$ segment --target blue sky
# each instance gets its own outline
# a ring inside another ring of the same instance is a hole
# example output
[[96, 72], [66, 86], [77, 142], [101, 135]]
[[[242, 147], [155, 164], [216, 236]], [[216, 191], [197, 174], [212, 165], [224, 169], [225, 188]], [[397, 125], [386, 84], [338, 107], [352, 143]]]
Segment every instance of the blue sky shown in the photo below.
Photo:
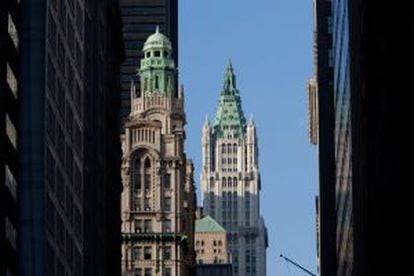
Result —
[[260, 167], [262, 179], [261, 210], [266, 222], [269, 234], [268, 263], [268, 275], [306, 275], [290, 265], [290, 274], [286, 262], [279, 258], [280, 253], [288, 256], [316, 273], [315, 210], [315, 199], [317, 183], [317, 157], [316, 150], [308, 141], [306, 95], [306, 80], [313, 75], [312, 38], [312, 0], [181, 0], [179, 15], [180, 32], [179, 36], [180, 52], [179, 68], [180, 80], [184, 85], [185, 89], [187, 120], [187, 133], [186, 150], [189, 158], [193, 159], [196, 169], [194, 179], [200, 193], [199, 181], [201, 158], [201, 130], [206, 114], [213, 119], [219, 94], [222, 84], [227, 60], [231, 57], [237, 78], [237, 85], [241, 93], [243, 109], [247, 118], [253, 114], [258, 129], [260, 157]]

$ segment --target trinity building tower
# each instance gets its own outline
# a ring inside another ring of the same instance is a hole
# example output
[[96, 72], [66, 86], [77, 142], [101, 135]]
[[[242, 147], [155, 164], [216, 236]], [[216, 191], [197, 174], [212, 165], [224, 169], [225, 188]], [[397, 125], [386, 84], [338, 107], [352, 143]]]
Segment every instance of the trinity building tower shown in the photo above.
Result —
[[204, 214], [212, 217], [225, 228], [228, 234], [228, 242], [233, 264], [233, 275], [242, 276], [266, 276], [266, 263], [267, 231], [263, 219], [260, 215], [260, 192], [261, 186], [258, 159], [258, 142], [255, 125], [252, 118], [247, 123], [242, 109], [240, 96], [236, 86], [236, 79], [230, 61], [225, 74], [223, 88], [221, 92], [215, 121], [212, 126], [207, 118], [203, 128], [202, 143], [202, 152], [203, 158], [202, 165], [201, 182], [203, 198]]
[[140, 88], [131, 83], [131, 112], [125, 123], [125, 134], [121, 136], [123, 150], [122, 171], [123, 190], [122, 195], [122, 272], [124, 276], [152, 275], [173, 276], [193, 275], [194, 260], [193, 245], [195, 198], [193, 179], [193, 165], [186, 157], [184, 150], [185, 133], [184, 129], [185, 121], [183, 90], [177, 92], [175, 63], [172, 57], [172, 46], [168, 38], [159, 32], [158, 27], [156, 32], [147, 38], [143, 48], [144, 57], [141, 61], [139, 72], [140, 80]]

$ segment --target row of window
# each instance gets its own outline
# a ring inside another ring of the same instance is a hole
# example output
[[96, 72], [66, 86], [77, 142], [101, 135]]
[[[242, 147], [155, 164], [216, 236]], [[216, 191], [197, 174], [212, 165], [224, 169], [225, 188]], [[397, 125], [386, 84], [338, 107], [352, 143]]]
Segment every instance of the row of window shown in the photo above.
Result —
[[[151, 202], [152, 198], [148, 197], [135, 197], [133, 206], [135, 211], [152, 211], [152, 206]], [[171, 212], [172, 210], [172, 201], [171, 197], [164, 197], [162, 209], [162, 211], [167, 212]]]
[[[131, 255], [131, 259], [132, 261], [137, 260], [150, 260], [154, 257], [153, 252], [153, 248], [150, 246], [136, 246], [132, 248]], [[171, 246], [165, 246], [161, 247], [159, 249], [160, 257], [161, 255], [163, 260], [171, 260], [172, 258], [172, 250]]]
[[[214, 264], [220, 264], [224, 263], [224, 260], [220, 259], [216, 256], [216, 258], [215, 256], [213, 260], [212, 260]], [[203, 264], [204, 262], [204, 260], [202, 259], [198, 259], [197, 262], [199, 264]], [[212, 261], [210, 260], [207, 262], [209, 263]]]
[[[213, 246], [221, 246], [223, 245], [222, 240], [213, 240]], [[196, 240], [196, 246], [204, 246], [205, 244], [204, 240]]]
[[221, 143], [221, 150], [222, 154], [237, 154], [238, 150], [238, 145], [236, 143], [232, 144], [227, 144], [227, 145], [223, 143], [222, 145]]
[[[158, 275], [157, 272], [153, 273], [152, 268], [136, 268], [134, 272], [134, 276], [147, 276]], [[171, 276], [172, 274], [172, 269], [170, 268], [165, 268], [163, 274], [161, 275], [166, 276]]]

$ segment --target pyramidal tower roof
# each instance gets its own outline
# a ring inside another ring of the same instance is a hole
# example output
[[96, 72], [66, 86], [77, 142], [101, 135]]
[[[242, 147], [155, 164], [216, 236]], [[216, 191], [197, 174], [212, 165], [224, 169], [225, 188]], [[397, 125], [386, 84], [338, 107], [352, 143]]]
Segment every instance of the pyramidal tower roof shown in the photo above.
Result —
[[220, 232], [226, 232], [226, 230], [217, 222], [211, 217], [208, 215], [200, 219], [196, 220], [195, 225], [195, 232]]
[[234, 138], [239, 136], [245, 133], [246, 121], [241, 105], [241, 100], [239, 92], [236, 86], [236, 77], [234, 73], [232, 64], [230, 60], [229, 60], [225, 74], [224, 79], [223, 88], [220, 95], [218, 107], [214, 123], [214, 132], [217, 137], [226, 137], [230, 132]]

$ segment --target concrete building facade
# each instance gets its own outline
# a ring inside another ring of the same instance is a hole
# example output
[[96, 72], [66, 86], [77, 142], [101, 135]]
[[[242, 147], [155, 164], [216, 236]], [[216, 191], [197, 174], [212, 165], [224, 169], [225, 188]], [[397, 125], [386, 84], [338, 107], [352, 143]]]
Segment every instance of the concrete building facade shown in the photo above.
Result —
[[204, 214], [209, 215], [225, 228], [228, 234], [229, 247], [231, 251], [234, 275], [250, 276], [257, 275], [266, 275], [266, 264], [267, 232], [263, 219], [260, 215], [260, 191], [261, 187], [258, 156], [258, 141], [255, 125], [252, 118], [247, 124], [242, 109], [240, 95], [236, 87], [236, 80], [231, 63], [229, 63], [225, 73], [223, 89], [221, 93], [216, 118], [212, 126], [207, 118], [203, 128], [202, 143], [202, 153], [203, 159], [202, 163], [201, 184], [203, 199]]
[[166, 275], [192, 275], [194, 267], [193, 233], [196, 203], [193, 180], [193, 166], [191, 161], [186, 159], [184, 148], [185, 131], [184, 126], [186, 122], [184, 108], [184, 97], [182, 88], [177, 92], [175, 63], [172, 57], [173, 48], [168, 38], [159, 32], [158, 27], [156, 32], [147, 38], [143, 48], [144, 57], [141, 61], [139, 70], [140, 82], [138, 87], [132, 80], [130, 93], [131, 101], [131, 112], [125, 123], [125, 134], [121, 135], [123, 153], [122, 168], [122, 178], [123, 184], [121, 216], [122, 220], [122, 275]]

